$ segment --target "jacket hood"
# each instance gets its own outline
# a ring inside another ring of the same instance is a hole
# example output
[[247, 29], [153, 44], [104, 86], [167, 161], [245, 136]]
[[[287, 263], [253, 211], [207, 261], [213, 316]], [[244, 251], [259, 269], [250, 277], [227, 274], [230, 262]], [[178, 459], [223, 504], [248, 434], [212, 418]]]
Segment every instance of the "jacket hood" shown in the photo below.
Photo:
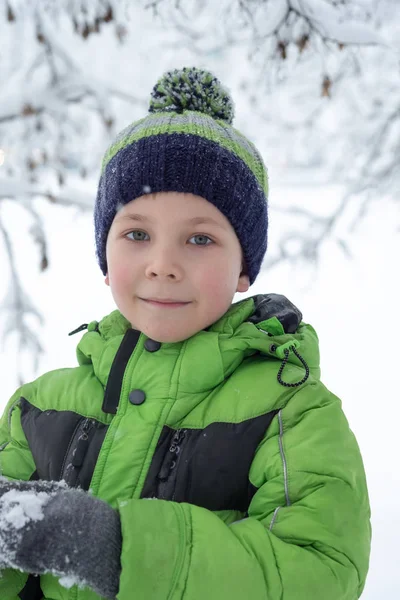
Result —
[[[245, 358], [258, 353], [265, 356], [299, 366], [304, 370], [307, 365], [312, 376], [319, 379], [320, 375], [318, 338], [312, 326], [303, 322], [301, 313], [286, 297], [276, 294], [259, 294], [234, 303], [222, 317], [205, 330], [200, 331], [189, 339], [173, 343], [162, 343], [163, 348], [178, 353], [183, 350], [181, 373], [183, 387], [194, 391], [209, 389], [221, 382], [233, 372]], [[105, 387], [115, 355], [125, 334], [131, 327], [130, 322], [116, 309], [100, 321], [93, 321], [80, 327], [72, 333], [88, 328], [77, 345], [77, 357], [79, 365], [92, 364], [96, 376]], [[197, 364], [199, 368], [193, 369], [193, 364]]]

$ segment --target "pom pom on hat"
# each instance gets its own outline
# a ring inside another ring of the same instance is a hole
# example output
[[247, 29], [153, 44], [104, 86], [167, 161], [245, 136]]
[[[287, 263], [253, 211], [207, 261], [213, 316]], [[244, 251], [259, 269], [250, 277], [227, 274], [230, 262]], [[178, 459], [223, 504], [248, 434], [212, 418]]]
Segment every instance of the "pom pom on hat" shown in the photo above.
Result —
[[181, 70], [177, 69], [167, 72], [162, 76], [154, 87], [151, 96], [149, 112], [172, 112], [181, 113], [185, 110], [199, 112], [232, 124], [234, 115], [234, 105], [231, 97], [216, 77], [208, 71], [186, 67]]

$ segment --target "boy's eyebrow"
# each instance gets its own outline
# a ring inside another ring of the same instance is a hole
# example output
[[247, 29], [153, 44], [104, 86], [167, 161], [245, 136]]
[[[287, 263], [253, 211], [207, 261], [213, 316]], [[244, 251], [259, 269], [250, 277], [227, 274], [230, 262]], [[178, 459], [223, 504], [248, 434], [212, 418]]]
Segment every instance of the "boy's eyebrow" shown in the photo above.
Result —
[[[223, 225], [219, 223], [211, 217], [205, 217], [198, 216], [200, 217], [192, 217], [184, 222], [190, 225], [207, 224], [211, 224], [224, 229], [226, 228]], [[154, 221], [151, 217], [147, 217], [143, 215], [134, 213], [131, 213], [117, 217], [118, 220], [127, 219], [140, 222], [144, 222], [148, 221], [149, 222], [154, 223]]]

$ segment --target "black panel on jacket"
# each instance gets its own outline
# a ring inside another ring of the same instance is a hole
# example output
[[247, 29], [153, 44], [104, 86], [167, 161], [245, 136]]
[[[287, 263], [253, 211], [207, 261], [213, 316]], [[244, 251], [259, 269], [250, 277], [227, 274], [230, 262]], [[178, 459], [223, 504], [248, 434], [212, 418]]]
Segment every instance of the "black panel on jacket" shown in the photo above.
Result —
[[176, 431], [166, 426], [162, 430], [141, 496], [143, 498], [153, 497], [194, 504], [214, 511], [231, 509], [246, 512], [256, 489], [249, 481], [249, 471], [257, 448], [277, 411], [273, 411], [237, 424], [219, 422], [211, 424], [203, 429], [184, 429]]
[[70, 487], [79, 487], [88, 491], [97, 460], [108, 426], [93, 419], [88, 419], [77, 413], [71, 411], [41, 410], [33, 406], [25, 399], [21, 397], [20, 402], [22, 427], [26, 437], [36, 466], [35, 478], [43, 480], [57, 480], [64, 479]]

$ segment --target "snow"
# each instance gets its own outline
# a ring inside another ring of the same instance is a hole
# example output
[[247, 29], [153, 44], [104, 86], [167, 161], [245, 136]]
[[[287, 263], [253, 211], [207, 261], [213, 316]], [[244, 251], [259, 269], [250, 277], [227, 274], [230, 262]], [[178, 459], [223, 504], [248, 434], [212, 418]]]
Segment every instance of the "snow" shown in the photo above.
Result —
[[338, 8], [333, 6], [325, 0], [290, 0], [291, 7], [308, 18], [320, 32], [322, 36], [335, 40], [342, 43], [357, 44], [376, 44], [387, 45], [387, 41], [372, 28], [366, 24], [359, 23], [358, 21], [345, 20], [343, 14]]
[[[38, 196], [50, 197], [51, 193], [39, 185], [22, 180], [19, 178], [8, 177], [1, 180], [0, 195], [0, 199], [19, 196], [32, 198]], [[84, 210], [92, 210], [93, 206], [93, 195], [86, 192], [84, 185], [81, 181], [75, 186], [73, 181], [68, 183], [57, 195], [57, 201], [60, 205], [67, 206], [73, 205]]]
[[28, 182], [21, 181], [21, 179], [8, 177], [1, 180], [0, 197], [8, 197], [16, 195], [27, 195], [35, 194], [38, 190], [35, 185], [31, 184]]
[[59, 578], [59, 582], [64, 588], [68, 589], [77, 584], [77, 579], [71, 576], [66, 576]]
[[[15, 562], [15, 554], [17, 546], [21, 539], [23, 534], [23, 528], [30, 525], [29, 523], [44, 520], [44, 515], [43, 508], [48, 503], [51, 496], [48, 492], [38, 491], [21, 491], [17, 489], [12, 489], [0, 496], [0, 566], [3, 568], [7, 567], [20, 568]], [[59, 581], [62, 586], [68, 589], [75, 585], [82, 588], [88, 585], [86, 581], [69, 574], [60, 577]], [[66, 554], [65, 559], [66, 571], [70, 562], [70, 558]], [[55, 576], [60, 576], [59, 572], [48, 570]], [[2, 537], [1, 532], [5, 533], [6, 541]], [[61, 482], [62, 487], [66, 482]]]
[[[41, 492], [24, 492], [14, 489], [3, 494], [0, 498], [0, 567], [10, 567], [18, 568], [14, 561], [17, 546], [22, 537], [22, 529], [31, 522], [43, 520], [44, 516], [43, 507], [49, 500], [49, 494]], [[2, 531], [4, 535], [3, 539]]]
[[42, 492], [22, 492], [18, 490], [11, 490], [3, 495], [0, 500], [0, 524], [1, 528], [6, 527], [11, 527], [18, 530], [23, 528], [29, 521], [38, 521], [44, 519], [43, 506], [48, 502], [49, 498], [48, 493]]
[[82, 589], [87, 586], [87, 582], [84, 581], [78, 578], [71, 575], [64, 575], [66, 576], [59, 577], [59, 582], [61, 586], [69, 590], [72, 586], [76, 585], [81, 589]]
[[256, 25], [258, 34], [260, 36], [269, 36], [277, 29], [284, 19], [289, 9], [288, 0], [274, 0], [274, 2], [264, 3], [256, 8], [254, 16], [254, 21]]

